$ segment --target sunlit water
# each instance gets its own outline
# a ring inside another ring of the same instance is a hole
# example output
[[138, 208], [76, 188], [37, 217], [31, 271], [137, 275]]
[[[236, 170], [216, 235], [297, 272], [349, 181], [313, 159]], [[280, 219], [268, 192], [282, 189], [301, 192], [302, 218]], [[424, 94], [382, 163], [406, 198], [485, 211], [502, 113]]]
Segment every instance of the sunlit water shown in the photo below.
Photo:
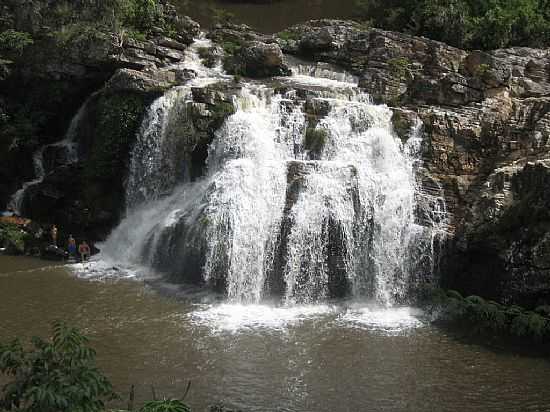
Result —
[[[173, 293], [165, 293], [161, 282], [150, 279], [144, 283], [106, 277], [89, 279], [77, 278], [72, 269], [29, 259], [0, 256], [0, 340], [35, 335], [47, 336], [52, 320], [63, 319], [79, 327], [92, 338], [92, 344], [97, 349], [99, 365], [123, 396], [134, 383], [138, 405], [150, 396], [151, 384], [162, 396], [181, 396], [189, 379], [193, 382], [187, 399], [195, 411], [203, 411], [207, 405], [221, 401], [246, 411], [550, 411], [550, 361], [491, 350], [481, 346], [457, 340], [429, 324], [418, 310], [398, 307], [388, 311], [360, 303], [281, 307], [262, 305], [232, 305], [225, 303], [207, 303], [204, 298], [192, 297], [172, 286]], [[123, 399], [118, 406], [126, 406]]]

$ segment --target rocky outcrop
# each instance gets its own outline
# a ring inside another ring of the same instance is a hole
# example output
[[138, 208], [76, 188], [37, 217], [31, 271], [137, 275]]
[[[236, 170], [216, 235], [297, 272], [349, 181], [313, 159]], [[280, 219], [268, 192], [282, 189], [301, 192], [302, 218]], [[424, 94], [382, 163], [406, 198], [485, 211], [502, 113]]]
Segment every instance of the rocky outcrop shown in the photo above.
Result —
[[263, 35], [254, 31], [249, 27], [245, 25], [228, 24], [216, 28], [208, 34], [210, 38], [221, 46], [225, 53], [224, 62], [224, 67], [229, 73], [237, 75], [255, 78], [263, 78], [275, 76], [284, 76], [290, 74], [280, 47], [272, 36]]
[[284, 61], [284, 57], [280, 47], [276, 44], [269, 44], [257, 41], [253, 41], [242, 46], [236, 51], [234, 55], [226, 60], [225, 68], [232, 73], [255, 78], [262, 78], [276, 76], [288, 75], [290, 72]]
[[0, 56], [0, 147], [0, 209], [4, 209], [10, 195], [24, 182], [33, 178], [33, 154], [42, 145], [58, 141], [63, 137], [73, 116], [89, 95], [98, 90], [114, 75], [107, 87], [114, 91], [144, 93], [158, 93], [177, 83], [185, 82], [190, 74], [164, 68], [182, 60], [186, 48], [199, 33], [199, 25], [186, 17], [178, 16], [172, 6], [164, 1], [160, 2], [162, 15], [167, 29], [156, 28], [146, 35], [137, 36], [140, 40], [135, 39], [134, 33], [124, 28], [119, 28], [114, 32], [110, 26], [97, 24], [94, 19], [100, 8], [91, 7], [83, 2], [75, 2], [70, 5], [73, 15], [82, 16], [83, 21], [69, 22], [57, 30], [57, 20], [52, 20], [56, 14], [49, 12], [49, 2], [38, 0], [21, 3], [9, 0], [3, 9], [7, 15], [0, 22], [0, 29], [13, 28], [29, 33], [34, 41], [7, 61]]
[[432, 40], [369, 28], [347, 21], [320, 20], [298, 25], [278, 34], [278, 41], [283, 51], [300, 57], [340, 65], [360, 77], [360, 84], [376, 101], [394, 106], [393, 124], [398, 135], [405, 141], [414, 122], [421, 121], [424, 135], [423, 162], [419, 175], [423, 191], [428, 196], [443, 196], [446, 200], [448, 219], [447, 251], [440, 267], [445, 286], [507, 302], [532, 306], [549, 301], [550, 275], [546, 261], [549, 234], [548, 217], [545, 210], [550, 184], [546, 178], [550, 156], [550, 51], [525, 48], [514, 48], [486, 52], [461, 50]]
[[143, 72], [130, 69], [120, 69], [110, 78], [107, 84], [107, 88], [114, 92], [127, 92], [150, 93], [162, 93], [171, 87], [176, 84], [176, 74], [171, 71], [157, 71]]

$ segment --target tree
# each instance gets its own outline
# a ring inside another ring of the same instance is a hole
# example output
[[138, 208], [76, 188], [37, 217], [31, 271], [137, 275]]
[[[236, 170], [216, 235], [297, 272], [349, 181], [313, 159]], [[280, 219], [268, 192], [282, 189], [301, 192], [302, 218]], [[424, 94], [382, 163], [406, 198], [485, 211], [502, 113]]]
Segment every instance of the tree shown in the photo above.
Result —
[[357, 0], [357, 8], [360, 16], [368, 21], [370, 25], [396, 31], [402, 31], [415, 35], [420, 35], [445, 42], [454, 46], [472, 49], [490, 49], [514, 46], [547, 47], [550, 43], [550, 0], [385, 0]]
[[8, 344], [0, 344], [0, 372], [13, 379], [3, 387], [0, 401], [0, 410], [23, 412], [98, 412], [104, 410], [104, 401], [116, 398], [110, 382], [95, 366], [95, 351], [88, 346], [88, 339], [76, 329], [69, 327], [60, 321], [53, 324], [53, 336], [47, 341], [35, 337], [31, 339], [33, 348], [26, 350], [18, 339]]

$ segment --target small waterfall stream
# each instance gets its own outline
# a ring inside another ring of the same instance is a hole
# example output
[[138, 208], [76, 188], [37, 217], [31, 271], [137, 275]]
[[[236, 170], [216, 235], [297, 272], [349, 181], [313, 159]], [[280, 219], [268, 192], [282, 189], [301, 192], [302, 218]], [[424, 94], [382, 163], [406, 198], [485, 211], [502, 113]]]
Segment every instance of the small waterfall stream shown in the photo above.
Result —
[[68, 128], [63, 139], [57, 142], [42, 146], [33, 153], [33, 164], [35, 176], [33, 180], [23, 183], [22, 187], [13, 194], [7, 204], [7, 209], [13, 211], [18, 215], [22, 215], [22, 209], [26, 191], [31, 187], [40, 183], [44, 180], [47, 172], [44, 162], [44, 155], [46, 151], [51, 150], [57, 152], [54, 156], [61, 157], [64, 164], [69, 164], [76, 163], [78, 159], [77, 143], [76, 141], [79, 124], [86, 110], [87, 104], [90, 99], [87, 99], [72, 118]]
[[[295, 66], [295, 76], [280, 80], [297, 87], [315, 87], [313, 101], [297, 97], [295, 92], [276, 93], [271, 87], [244, 82], [234, 99], [235, 111], [217, 131], [208, 149], [205, 175], [197, 181], [177, 177], [179, 169], [186, 167], [175, 156], [172, 122], [186, 123], [187, 103], [192, 103], [191, 88], [228, 80], [219, 67], [207, 70], [199, 61], [197, 50], [208, 41], [200, 39], [188, 52], [185, 64], [198, 72], [197, 77], [186, 85], [171, 90], [152, 104], [144, 121], [133, 152], [127, 189], [127, 216], [104, 244], [103, 257], [124, 265], [143, 265], [168, 274], [174, 279], [206, 284], [225, 292], [232, 302], [256, 303], [271, 295], [279, 295], [288, 303], [315, 303], [332, 296], [350, 296], [373, 299], [386, 306], [406, 300], [413, 271], [430, 270], [422, 266], [427, 254], [433, 263], [433, 239], [443, 234], [442, 225], [418, 223], [414, 213], [417, 207], [433, 207], [437, 202], [418, 203], [419, 195], [415, 176], [421, 133], [419, 126], [405, 144], [393, 133], [390, 108], [372, 104], [368, 96], [361, 93], [353, 76], [330, 71], [327, 67]], [[306, 106], [313, 103], [326, 109], [313, 121]]]

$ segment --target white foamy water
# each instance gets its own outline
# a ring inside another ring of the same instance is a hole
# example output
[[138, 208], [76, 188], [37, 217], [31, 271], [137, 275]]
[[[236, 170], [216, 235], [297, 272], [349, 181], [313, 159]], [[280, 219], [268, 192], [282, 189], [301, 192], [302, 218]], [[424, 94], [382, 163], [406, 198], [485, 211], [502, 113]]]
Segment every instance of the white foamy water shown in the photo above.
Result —
[[370, 330], [381, 332], [388, 335], [396, 335], [422, 326], [426, 324], [422, 319], [423, 312], [419, 309], [408, 307], [385, 308], [375, 307], [353, 307], [348, 309], [338, 317], [337, 322], [339, 326], [346, 327], [360, 328]]
[[317, 322], [318, 327], [329, 328], [333, 327], [370, 330], [379, 334], [390, 336], [399, 335], [420, 327], [426, 324], [422, 319], [423, 314], [421, 310], [409, 307], [385, 308], [373, 305], [368, 307], [357, 305], [350, 307], [344, 307], [332, 305], [303, 305], [275, 306], [256, 304], [228, 304], [197, 305], [197, 308], [187, 315], [194, 324], [207, 328], [216, 333], [224, 332], [233, 333], [245, 333], [251, 330], [261, 329], [284, 332], [292, 328], [299, 328], [306, 322]]
[[[313, 95], [325, 114], [314, 120], [306, 113], [306, 101], [298, 97], [298, 93], [276, 94], [274, 89], [244, 82], [234, 99], [235, 111], [217, 131], [209, 146], [205, 175], [194, 183], [176, 176], [186, 163], [174, 156], [178, 135], [170, 132], [185, 130], [190, 120], [186, 108], [193, 101], [188, 84], [171, 90], [152, 104], [142, 126], [131, 160], [129, 183], [127, 188], [128, 215], [105, 243], [104, 256], [125, 266], [149, 268], [173, 278], [223, 290], [231, 303], [258, 304], [275, 293], [289, 306], [319, 303], [332, 296], [352, 296], [357, 299], [373, 299], [383, 306], [399, 304], [406, 300], [413, 273], [432, 270], [434, 265], [419, 267], [427, 261], [433, 262], [434, 241], [444, 230], [445, 211], [440, 200], [419, 196], [415, 174], [419, 166], [421, 127], [411, 131], [412, 136], [405, 144], [392, 132], [391, 109], [371, 103], [370, 98], [356, 87], [356, 78], [345, 73], [335, 72], [329, 66], [296, 66], [289, 82], [304, 79], [325, 88]], [[186, 64], [198, 73], [202, 85], [224, 78], [220, 68], [208, 69], [199, 60], [200, 47], [212, 47], [206, 40], [200, 39], [186, 52]], [[316, 152], [307, 146], [306, 129], [322, 139]], [[418, 223], [414, 212], [424, 207], [433, 221]], [[235, 309], [235, 317], [244, 321], [264, 317], [261, 310], [249, 319]]]
[[326, 305], [318, 305], [302, 306], [298, 305], [290, 307], [275, 307], [267, 305], [249, 304], [250, 305], [234, 304], [221, 304], [195, 310], [189, 315], [192, 321], [198, 325], [205, 326], [217, 332], [244, 332], [251, 329], [262, 328], [281, 331], [286, 330], [290, 327], [298, 326], [305, 321], [319, 318], [333, 313], [337, 308]]

